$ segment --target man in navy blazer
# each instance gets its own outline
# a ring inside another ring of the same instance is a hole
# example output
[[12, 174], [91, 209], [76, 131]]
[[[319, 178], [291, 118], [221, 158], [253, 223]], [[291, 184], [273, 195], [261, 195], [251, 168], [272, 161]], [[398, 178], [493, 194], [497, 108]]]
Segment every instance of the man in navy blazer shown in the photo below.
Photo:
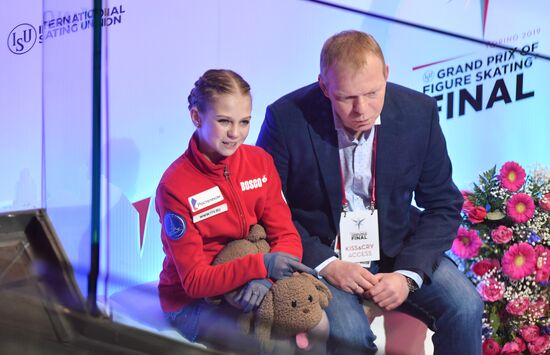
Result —
[[[375, 339], [362, 306], [365, 299], [385, 310], [397, 309], [424, 321], [435, 333], [433, 339], [435, 354], [480, 354], [482, 303], [473, 286], [443, 253], [450, 248], [460, 222], [460, 211], [463, 199], [452, 180], [452, 170], [438, 116], [437, 104], [430, 97], [387, 81], [388, 69], [379, 46], [371, 35], [357, 31], [344, 31], [326, 40], [321, 55], [321, 71], [318, 81], [284, 96], [269, 106], [257, 143], [272, 155], [282, 180], [284, 194], [291, 209], [294, 222], [301, 236], [304, 250], [303, 263], [317, 270], [333, 293], [333, 300], [327, 309], [331, 330], [329, 346], [333, 353], [376, 352]], [[367, 210], [373, 201], [378, 214], [380, 260], [366, 268], [359, 264], [340, 260], [334, 250], [335, 237], [339, 234], [342, 209]], [[413, 197], [419, 209], [410, 205]]]

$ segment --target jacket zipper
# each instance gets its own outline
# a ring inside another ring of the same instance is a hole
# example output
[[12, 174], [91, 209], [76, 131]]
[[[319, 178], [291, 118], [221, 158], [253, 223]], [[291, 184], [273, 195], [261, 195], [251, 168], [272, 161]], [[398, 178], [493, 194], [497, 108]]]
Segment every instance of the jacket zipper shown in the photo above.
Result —
[[230, 179], [230, 173], [227, 165], [225, 165], [224, 168], [224, 176], [229, 185], [236, 207], [237, 207], [240, 219], [241, 231], [241, 235], [245, 237], [248, 233], [248, 231], [246, 231], [246, 223], [242, 207], [236, 191]]

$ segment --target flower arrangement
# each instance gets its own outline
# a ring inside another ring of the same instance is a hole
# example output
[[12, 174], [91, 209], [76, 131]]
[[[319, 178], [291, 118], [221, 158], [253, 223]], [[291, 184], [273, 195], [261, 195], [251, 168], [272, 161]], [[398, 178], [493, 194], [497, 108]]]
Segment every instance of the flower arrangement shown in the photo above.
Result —
[[473, 282], [485, 304], [483, 324], [483, 354], [550, 354], [549, 286], [550, 264], [550, 171], [539, 168], [528, 176], [517, 162], [506, 162], [497, 175], [496, 166], [481, 174], [472, 191], [463, 191], [464, 203], [462, 211], [463, 221], [450, 251], [459, 258], [466, 274]]

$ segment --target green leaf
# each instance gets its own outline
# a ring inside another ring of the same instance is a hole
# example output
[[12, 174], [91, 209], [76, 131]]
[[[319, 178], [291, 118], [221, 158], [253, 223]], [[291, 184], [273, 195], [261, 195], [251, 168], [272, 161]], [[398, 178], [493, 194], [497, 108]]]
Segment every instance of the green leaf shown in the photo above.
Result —
[[497, 304], [492, 304], [490, 308], [490, 312], [489, 317], [490, 323], [494, 331], [494, 333], [497, 333], [501, 326], [500, 318], [498, 314], [498, 309]]
[[486, 217], [488, 220], [492, 220], [494, 221], [503, 219], [506, 215], [502, 212], [498, 210], [497, 210], [487, 213]]

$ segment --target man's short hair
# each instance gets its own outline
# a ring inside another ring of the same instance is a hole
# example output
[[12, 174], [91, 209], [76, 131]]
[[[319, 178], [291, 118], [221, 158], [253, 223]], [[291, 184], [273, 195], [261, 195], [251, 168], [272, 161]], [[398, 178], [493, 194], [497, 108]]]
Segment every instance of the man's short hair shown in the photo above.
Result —
[[327, 39], [324, 44], [321, 52], [320, 61], [320, 65], [321, 75], [325, 75], [329, 67], [336, 63], [342, 63], [350, 66], [356, 70], [361, 68], [366, 65], [366, 54], [373, 54], [382, 60], [383, 68], [385, 68], [385, 60], [381, 48], [373, 36], [364, 32], [353, 30], [347, 30], [336, 34]]

